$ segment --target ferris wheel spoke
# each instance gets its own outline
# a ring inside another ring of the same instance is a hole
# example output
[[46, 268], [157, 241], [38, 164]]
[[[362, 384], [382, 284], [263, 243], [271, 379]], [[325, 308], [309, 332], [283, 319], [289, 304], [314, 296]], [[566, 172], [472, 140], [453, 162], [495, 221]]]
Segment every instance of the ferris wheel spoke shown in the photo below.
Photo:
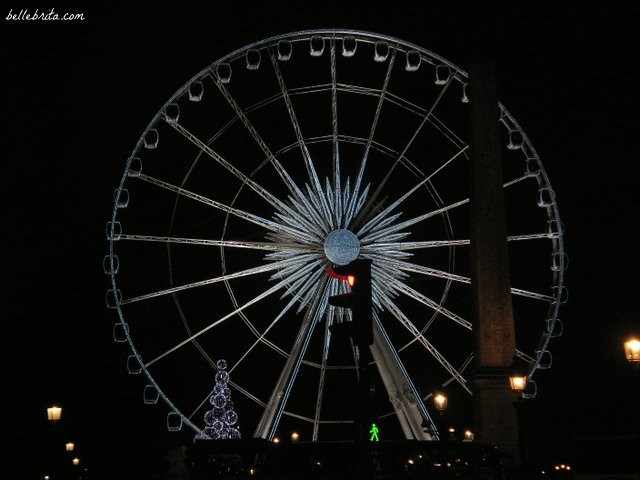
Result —
[[[368, 235], [361, 239], [362, 244], [378, 241], [386, 235], [390, 234], [411, 226], [439, 214], [444, 213], [452, 209], [469, 203], [469, 197], [462, 200], [405, 221], [391, 226], [385, 229], [377, 231], [373, 231]], [[389, 214], [394, 209], [420, 186], [429, 181], [431, 177], [454, 159], [467, 150], [468, 146], [465, 146], [446, 162], [436, 171], [404, 195], [399, 199], [377, 215], [363, 226], [358, 233], [358, 236], [365, 234], [368, 231], [373, 230], [373, 226], [379, 223], [385, 224], [383, 222]], [[520, 182], [530, 177], [530, 175], [526, 174], [504, 184], [503, 187], [505, 188]]]
[[316, 193], [320, 200], [320, 204], [324, 214], [324, 218], [330, 218], [330, 212], [322, 191], [322, 187], [310, 154], [307, 148], [297, 116], [287, 87], [283, 75], [273, 51], [270, 51], [270, 58], [281, 92], [297, 141], [303, 157], [309, 178], [314, 187]]
[[[261, 150], [262, 150], [265, 156], [274, 168], [294, 198], [306, 204], [307, 208], [312, 209], [313, 207], [307, 200], [297, 184], [271, 151], [262, 137], [253, 125], [242, 108], [238, 104], [219, 78], [213, 78], [220, 92], [227, 101]], [[314, 168], [310, 174], [316, 174]]]
[[[338, 136], [338, 107], [337, 84], [337, 75], [335, 39], [331, 37], [330, 46], [331, 93], [332, 129], [332, 165], [334, 177], [333, 182], [333, 199], [334, 206], [333, 210], [334, 214], [334, 227], [337, 228], [343, 225], [342, 220], [343, 215], [342, 196], [341, 169]], [[327, 178], [327, 184], [329, 183]]]
[[[458, 372], [464, 372], [472, 363], [474, 357], [473, 352], [471, 352], [464, 361], [458, 369]], [[450, 384], [456, 380], [454, 377], [452, 377], [448, 379], [442, 384], [443, 389], [444, 388], [445, 388]]]
[[182, 196], [199, 202], [235, 216], [238, 218], [245, 220], [260, 226], [272, 232], [277, 233], [285, 232], [295, 239], [305, 242], [309, 242], [315, 240], [309, 234], [301, 230], [269, 220], [245, 211], [234, 208], [172, 184], [156, 178], [140, 173], [138, 178], [144, 181]]
[[[267, 331], [261, 333], [244, 315], [242, 316], [245, 323], [250, 330], [257, 339], [254, 346], [258, 343], [262, 343], [282, 355], [286, 357], [286, 352], [273, 342], [267, 339], [265, 335], [280, 318], [296, 303], [300, 303], [296, 313], [299, 313], [306, 303], [304, 295], [310, 287], [316, 284], [324, 275], [314, 262], [307, 263], [303, 262], [297, 262], [294, 271], [289, 272], [289, 275], [284, 273], [273, 276], [271, 279], [288, 277], [291, 284], [287, 287], [287, 291], [292, 293], [292, 299], [276, 317], [272, 325], [268, 327]], [[280, 298], [284, 298], [287, 293], [286, 291]]]
[[[393, 49], [388, 64], [383, 85], [377, 96], [378, 100], [375, 111], [369, 131], [369, 135], [365, 147], [363, 155], [354, 185], [354, 191], [352, 199], [347, 208], [345, 224], [350, 225], [353, 219], [354, 225], [358, 225], [361, 216], [357, 213], [361, 211], [362, 204], [358, 205], [357, 201], [362, 186], [362, 182], [374, 136], [378, 125], [383, 105], [388, 91], [388, 87], [396, 57], [396, 49]], [[359, 216], [354, 219], [354, 215]], [[367, 185], [366, 190], [370, 188]]]
[[[440, 278], [461, 283], [468, 284], [472, 283], [470, 277], [468, 277], [420, 265], [414, 264], [404, 261], [399, 260], [394, 262], [395, 268], [401, 271], [416, 273], [427, 276]], [[510, 292], [514, 295], [538, 300], [549, 301], [553, 300], [552, 296], [512, 287]]]
[[432, 277], [440, 278], [461, 283], [470, 284], [470, 278], [461, 275], [432, 268], [403, 261], [397, 261], [397, 268], [402, 271], [416, 273]]
[[[458, 240], [439, 240], [425, 241], [403, 242], [379, 242], [363, 245], [362, 252], [371, 253], [377, 252], [384, 253], [388, 251], [397, 251], [399, 252], [413, 250], [469, 245], [470, 239], [460, 239]], [[515, 235], [507, 236], [507, 241], [521, 241], [545, 239], [558, 239], [562, 236], [557, 232], [544, 232], [546, 233]]]
[[[144, 367], [146, 368], [193, 341], [193, 340], [243, 311], [249, 307], [263, 300], [273, 294], [287, 287], [287, 286], [291, 279], [286, 278], [245, 303], [231, 312], [208, 325], [197, 332], [189, 336], [185, 339], [156, 357], [150, 361], [145, 363]], [[217, 282], [222, 277], [218, 277]]]
[[[296, 313], [300, 313], [311, 301], [311, 298], [314, 298], [320, 294], [320, 292], [324, 292], [327, 278], [325, 270], [320, 268], [315, 268], [314, 272], [308, 274], [305, 278], [301, 278], [292, 284], [291, 289], [297, 293], [293, 295], [298, 297], [299, 304]], [[326, 301], [321, 297], [320, 305], [326, 308]], [[315, 293], [311, 293], [312, 289]]]
[[441, 240], [423, 241], [401, 242], [384, 242], [370, 243], [363, 247], [363, 251], [385, 253], [388, 251], [396, 251], [400, 252], [423, 249], [434, 248], [469, 245], [471, 240], [465, 239], [460, 239], [458, 240]]
[[395, 290], [409, 297], [430, 308], [434, 311], [455, 322], [467, 329], [471, 331], [472, 327], [471, 322], [452, 312], [427, 296], [410, 287], [406, 284], [398, 280], [394, 280], [392, 287]]
[[509, 241], [535, 240], [542, 239], [549, 239], [556, 240], [561, 238], [561, 234], [558, 232], [546, 232], [544, 233], [515, 235], [508, 236], [507, 239]]
[[[331, 338], [330, 323], [328, 320], [324, 326], [323, 334], [322, 351], [321, 361], [319, 371], [319, 375], [317, 391], [318, 392], [315, 409], [313, 425], [312, 441], [317, 441], [321, 417], [322, 404], [324, 399], [324, 390], [327, 371], [327, 364], [329, 356]], [[323, 304], [322, 299], [320, 303], [321, 309]]]
[[470, 389], [467, 385], [466, 379], [455, 368], [424, 336], [406, 316], [395, 302], [388, 296], [388, 295], [382, 294], [382, 303], [387, 307], [389, 311], [400, 323], [404, 327], [413, 335], [414, 339], [418, 342], [444, 367], [446, 371], [450, 373], [467, 392], [471, 393]]
[[[289, 201], [294, 208], [290, 208], [291, 212], [287, 212], [287, 214], [280, 214], [276, 213], [276, 217], [281, 219], [286, 224], [292, 223], [300, 226], [299, 229], [305, 229], [312, 233], [317, 234], [321, 232], [327, 233], [332, 230], [332, 217], [329, 217], [321, 211], [323, 204], [327, 204], [324, 194], [319, 195], [310, 188], [309, 184], [304, 184], [309, 197], [303, 200], [299, 200], [289, 196]], [[321, 205], [320, 210], [315, 206]]]
[[398, 232], [406, 228], [438, 215], [449, 211], [467, 204], [469, 203], [469, 198], [461, 200], [407, 220], [403, 222], [390, 226], [377, 232], [373, 232], [361, 239], [361, 243], [366, 244], [385, 240], [390, 235]]
[[229, 384], [236, 390], [241, 393], [248, 398], [261, 407], [265, 407], [266, 403], [236, 382], [229, 379]]
[[270, 331], [298, 301], [298, 298], [292, 297], [291, 299], [275, 317], [263, 332], [259, 333], [258, 337], [254, 341], [251, 346], [247, 348], [243, 355], [234, 363], [233, 367], [229, 369], [229, 373], [232, 373], [234, 369], [241, 365], [243, 362], [260, 343], [265, 343], [282, 356], [284, 357], [288, 354], [283, 349], [271, 342], [266, 340], [266, 336]]
[[524, 361], [529, 365], [533, 365], [537, 363], [536, 359], [518, 349], [516, 349], [516, 356], [520, 359]]
[[[307, 230], [312, 230], [312, 224], [305, 218], [298, 215], [296, 211], [291, 208], [284, 202], [280, 200], [259, 184], [232, 165], [210, 147], [190, 132], [176, 121], [170, 121], [170, 125], [197, 146], [202, 151], [239, 179], [242, 183], [247, 185], [267, 202], [274, 207], [279, 215], [294, 217], [300, 224], [305, 226]], [[320, 219], [312, 208], [314, 214], [310, 214], [310, 218]], [[305, 207], [310, 207], [310, 205], [305, 205]]]
[[[437, 117], [439, 116], [432, 114], [430, 117], [429, 121], [433, 127], [455, 146], [458, 148], [464, 148], [467, 144]], [[465, 154], [467, 157], [468, 159], [468, 154]]]
[[161, 236], [134, 234], [127, 234], [121, 233], [117, 240], [166, 243], [173, 244], [180, 244], [197, 245], [244, 249], [257, 250], [262, 250], [274, 252], [285, 252], [310, 253], [315, 251], [314, 248], [301, 244], [291, 243], [287, 244], [270, 242], [258, 242], [231, 240], [217, 240], [197, 238], [190, 238], [167, 236]]
[[364, 222], [375, 204], [380, 194], [386, 186], [393, 172], [405, 156], [410, 147], [429, 119], [429, 118], [447, 90], [453, 79], [452, 76], [441, 90], [432, 104], [428, 111], [424, 114], [422, 119], [401, 152], [396, 158], [394, 162], [388, 170], [384, 178], [382, 179], [364, 208], [361, 216], [359, 216], [360, 221]]
[[286, 261], [270, 263], [233, 273], [186, 284], [173, 287], [121, 300], [119, 304], [124, 305], [139, 302], [183, 291], [210, 285], [221, 282], [255, 275], [265, 273], [276, 270], [286, 265]]
[[518, 296], [536, 300], [547, 301], [545, 302], [550, 302], [554, 300], [554, 296], [539, 293], [521, 289], [515, 288], [511, 288], [511, 293]]
[[369, 231], [376, 231], [383, 227], [389, 222], [389, 218], [396, 218], [389, 215], [413, 194], [426, 184], [428, 184], [435, 175], [440, 172], [455, 160], [461, 155], [465, 153], [469, 146], [464, 146], [448, 159], [439, 167], [410, 189], [403, 195], [371, 219], [364, 224], [358, 233], [358, 236], [363, 235]]
[[508, 181], [503, 184], [503, 188], [507, 188], [529, 179], [538, 177], [537, 176], [537, 172], [525, 172], [524, 174], [520, 176]]
[[255, 437], [271, 439], [279, 423], [285, 407], [287, 403], [301, 364], [307, 350], [314, 328], [318, 324], [321, 313], [318, 308], [310, 308], [306, 312], [287, 360], [282, 370], [279, 378], [275, 386], [254, 434]]
[[282, 207], [280, 212], [275, 212], [274, 216], [279, 219], [286, 225], [297, 225], [299, 230], [312, 234], [318, 235], [319, 230], [326, 233], [330, 231], [330, 226], [325, 216], [322, 216], [318, 210], [312, 205], [320, 203], [315, 193], [311, 191], [309, 185], [305, 184], [312, 202], [305, 201], [303, 202], [289, 196], [290, 206], [283, 202], [281, 202]]
[[168, 121], [168, 123], [179, 133], [190, 141], [203, 152], [218, 163], [226, 170], [230, 172], [244, 184], [248, 185], [251, 189], [257, 193], [266, 201], [275, 208], [280, 209], [281, 205], [280, 201], [263, 187], [246, 175], [220, 155], [207, 144], [201, 140], [176, 121]]

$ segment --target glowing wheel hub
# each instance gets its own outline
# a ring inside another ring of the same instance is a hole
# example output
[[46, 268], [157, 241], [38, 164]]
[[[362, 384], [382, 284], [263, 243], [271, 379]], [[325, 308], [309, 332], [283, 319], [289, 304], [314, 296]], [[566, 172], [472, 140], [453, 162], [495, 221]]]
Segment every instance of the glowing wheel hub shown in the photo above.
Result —
[[348, 230], [344, 229], [339, 229], [331, 232], [326, 237], [324, 245], [324, 250], [327, 257], [332, 263], [339, 265], [345, 265], [356, 259], [358, 257], [360, 250], [360, 244], [355, 234]]

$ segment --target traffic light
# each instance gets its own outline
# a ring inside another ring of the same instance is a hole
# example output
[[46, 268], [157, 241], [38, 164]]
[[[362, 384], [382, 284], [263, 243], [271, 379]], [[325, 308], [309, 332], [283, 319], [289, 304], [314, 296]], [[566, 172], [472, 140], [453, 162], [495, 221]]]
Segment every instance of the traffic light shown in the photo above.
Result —
[[337, 307], [348, 308], [352, 310], [352, 318], [353, 326], [351, 335], [357, 343], [362, 342], [367, 345], [373, 344], [372, 321], [371, 259], [357, 259], [346, 265], [334, 266], [327, 271], [327, 274], [332, 277], [347, 281], [352, 292], [329, 297], [329, 304]]

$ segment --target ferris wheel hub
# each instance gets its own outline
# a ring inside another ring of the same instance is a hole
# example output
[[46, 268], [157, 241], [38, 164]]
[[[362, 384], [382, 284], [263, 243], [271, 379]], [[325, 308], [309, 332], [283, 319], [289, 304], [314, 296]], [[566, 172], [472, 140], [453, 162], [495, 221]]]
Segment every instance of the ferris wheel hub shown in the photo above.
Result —
[[358, 257], [360, 250], [360, 244], [358, 239], [354, 233], [346, 229], [338, 229], [329, 233], [325, 240], [324, 249], [326, 257], [333, 263], [339, 265], [346, 265]]

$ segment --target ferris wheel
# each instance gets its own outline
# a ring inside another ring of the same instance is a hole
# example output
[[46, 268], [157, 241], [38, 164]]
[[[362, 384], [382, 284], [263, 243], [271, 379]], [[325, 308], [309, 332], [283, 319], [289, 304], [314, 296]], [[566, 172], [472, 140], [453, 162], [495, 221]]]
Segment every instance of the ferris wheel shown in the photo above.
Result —
[[[113, 213], [106, 228], [109, 249], [103, 266], [110, 280], [106, 304], [117, 313], [113, 339], [129, 345], [128, 371], [145, 378], [144, 402], [167, 404], [169, 430], [188, 428], [201, 435], [219, 359], [223, 357], [242, 435], [269, 438], [295, 430], [308, 441], [341, 438], [359, 410], [354, 390], [361, 355], [351, 339], [331, 326], [350, 322], [350, 311], [329, 305], [328, 297], [347, 291], [341, 280], [327, 276], [327, 267], [360, 258], [371, 260], [374, 336], [371, 361], [378, 372], [375, 403], [381, 430], [409, 438], [439, 438], [429, 400], [434, 390], [446, 389], [453, 404], [471, 404], [470, 376], [473, 357], [470, 274], [469, 169], [467, 74], [449, 61], [420, 47], [389, 36], [349, 30], [311, 30], [273, 37], [248, 45], [220, 58], [188, 80], [160, 109], [139, 138], [115, 192]], [[535, 149], [513, 116], [500, 104], [507, 226], [518, 356], [526, 366], [530, 381], [525, 396], [536, 394], [535, 371], [551, 367], [550, 340], [563, 332], [557, 311], [566, 298], [563, 234], [554, 191]]]

